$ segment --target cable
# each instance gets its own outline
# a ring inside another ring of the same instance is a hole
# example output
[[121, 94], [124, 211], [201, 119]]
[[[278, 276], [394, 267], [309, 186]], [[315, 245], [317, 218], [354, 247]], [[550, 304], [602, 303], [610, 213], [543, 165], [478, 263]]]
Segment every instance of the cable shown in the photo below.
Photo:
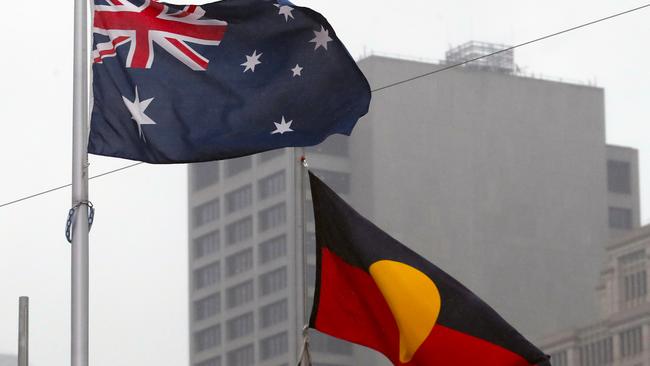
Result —
[[550, 38], [566, 33], [589, 26], [608, 20], [650, 7], [650, 4], [646, 4], [641, 6], [618, 13], [569, 28], [550, 34], [525, 42], [488, 54], [474, 58], [458, 63], [450, 65], [419, 75], [400, 81], [383, 86], [372, 90], [373, 93], [409, 82], [464, 65], [481, 59], [489, 57], [518, 48]]
[[[650, 3], [641, 6], [598, 19], [569, 28], [550, 34], [525, 42], [485, 55], [474, 58], [458, 63], [446, 66], [429, 72], [396, 82], [371, 90], [372, 93], [380, 91], [410, 82], [422, 78], [464, 65], [481, 59], [489, 57], [518, 48], [547, 39], [573, 31], [624, 15], [650, 7]], [[14, 204], [43, 195], [71, 186], [71, 183], [44, 191], [9, 202], [0, 204], [0, 208]], [[92, 179], [115, 173], [141, 164], [143, 162], [139, 162], [97, 175], [89, 178]]]
[[[34, 194], [12, 201], [0, 204], [0, 208], [14, 204], [33, 198], [66, 188], [71, 186], [71, 184], [67, 184], [61, 186], [50, 189]], [[139, 162], [125, 166], [109, 171], [91, 177], [88, 179], [93, 179], [101, 177], [121, 171], [138, 165], [143, 164], [143, 162]]]

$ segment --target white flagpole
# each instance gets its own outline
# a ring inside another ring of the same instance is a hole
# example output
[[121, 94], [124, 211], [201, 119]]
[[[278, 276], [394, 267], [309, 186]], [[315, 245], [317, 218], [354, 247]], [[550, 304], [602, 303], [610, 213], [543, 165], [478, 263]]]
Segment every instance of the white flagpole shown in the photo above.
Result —
[[88, 366], [89, 362], [89, 269], [88, 210], [88, 160], [87, 149], [88, 127], [88, 84], [87, 19], [87, 0], [74, 0], [74, 61], [73, 84], [73, 129], [72, 204], [76, 209], [76, 214], [73, 218], [73, 236], [71, 254], [71, 366]]

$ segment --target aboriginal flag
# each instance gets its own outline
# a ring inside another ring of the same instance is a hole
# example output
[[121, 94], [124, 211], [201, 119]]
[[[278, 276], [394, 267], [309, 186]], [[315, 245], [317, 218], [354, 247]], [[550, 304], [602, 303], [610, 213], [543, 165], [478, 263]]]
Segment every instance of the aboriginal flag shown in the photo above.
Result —
[[382, 353], [395, 365], [425, 366], [487, 365], [520, 366], [544, 365], [549, 366], [548, 357], [523, 337], [490, 307], [461, 284], [440, 269], [394, 239], [356, 212], [315, 176], [310, 172], [310, 178], [315, 218], [317, 246], [317, 274], [314, 304], [310, 320], [310, 327], [339, 338], [369, 347]]

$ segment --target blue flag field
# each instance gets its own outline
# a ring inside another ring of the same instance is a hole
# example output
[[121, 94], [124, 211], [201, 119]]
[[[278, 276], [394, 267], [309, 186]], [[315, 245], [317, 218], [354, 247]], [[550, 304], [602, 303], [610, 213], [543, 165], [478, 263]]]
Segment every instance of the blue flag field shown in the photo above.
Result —
[[288, 146], [312, 146], [334, 133], [349, 135], [359, 118], [367, 113], [371, 95], [367, 81], [325, 18], [312, 10], [287, 3], [258, 0], [228, 0], [202, 5], [179, 6], [148, 0], [96, 0], [94, 9], [92, 66], [93, 90], [91, 124], [88, 149], [89, 153], [155, 163], [180, 163], [226, 159]]

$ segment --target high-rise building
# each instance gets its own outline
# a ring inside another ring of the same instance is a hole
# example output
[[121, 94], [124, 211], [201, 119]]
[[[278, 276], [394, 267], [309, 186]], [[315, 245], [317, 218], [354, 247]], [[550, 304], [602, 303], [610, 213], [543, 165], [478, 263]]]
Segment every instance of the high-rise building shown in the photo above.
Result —
[[[302, 278], [301, 265], [295, 265], [300, 256], [295, 249], [295, 217], [294, 162], [298, 160], [292, 149], [281, 149], [253, 156], [218, 162], [191, 165], [189, 182], [190, 304], [191, 361], [193, 366], [276, 366], [296, 364], [302, 323], [303, 294], [299, 286]], [[318, 147], [309, 149], [311, 170], [320, 175], [341, 194], [349, 193], [350, 183], [347, 137], [333, 136]], [[351, 365], [352, 345], [322, 335], [312, 334], [311, 345], [314, 357], [322, 366]], [[313, 213], [307, 216], [308, 281], [313, 284], [315, 275], [313, 220]]]
[[[369, 219], [396, 238], [425, 256], [480, 295], [526, 336], [534, 339], [559, 328], [588, 322], [596, 313], [594, 268], [600, 266], [610, 233], [629, 226], [613, 208], [631, 209], [631, 227], [638, 225], [637, 161], [633, 150], [605, 146], [604, 94], [602, 88], [531, 78], [510, 70], [468, 67], [454, 69], [374, 93], [370, 113], [359, 122], [350, 138], [335, 136], [307, 152], [311, 169]], [[190, 309], [191, 366], [283, 366], [297, 363], [302, 297], [295, 245], [294, 153], [290, 148], [227, 161], [191, 165], [189, 177]], [[439, 65], [371, 55], [358, 62], [374, 89], [430, 71]], [[311, 339], [317, 366], [382, 364], [381, 358], [319, 334]], [[308, 282], [314, 282], [313, 217], [307, 209]], [[631, 173], [628, 192], [623, 181], [627, 170]], [[627, 168], [606, 162], [629, 162]]]

